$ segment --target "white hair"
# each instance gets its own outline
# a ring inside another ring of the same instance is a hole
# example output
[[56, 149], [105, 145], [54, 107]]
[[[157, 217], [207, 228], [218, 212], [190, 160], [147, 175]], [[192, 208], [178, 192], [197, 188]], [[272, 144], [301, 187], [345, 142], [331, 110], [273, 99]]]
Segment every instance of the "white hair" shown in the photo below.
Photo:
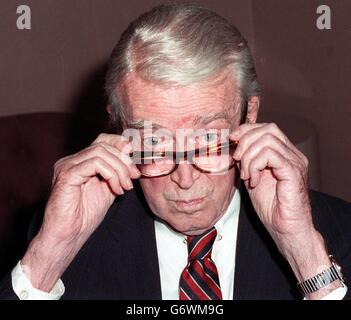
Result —
[[154, 8], [150, 11], [143, 14], [130, 24], [128, 28], [124, 31], [119, 41], [111, 54], [106, 79], [106, 91], [112, 110], [111, 118], [115, 125], [124, 120], [127, 112], [118, 97], [118, 87], [128, 73], [134, 72], [145, 79], [169, 84], [186, 85], [202, 81], [211, 76], [215, 76], [228, 67], [232, 69], [240, 95], [241, 101], [245, 103], [250, 96], [260, 95], [261, 90], [257, 77], [254, 64], [247, 42], [236, 27], [228, 21], [214, 12], [201, 7], [190, 5], [162, 5]]

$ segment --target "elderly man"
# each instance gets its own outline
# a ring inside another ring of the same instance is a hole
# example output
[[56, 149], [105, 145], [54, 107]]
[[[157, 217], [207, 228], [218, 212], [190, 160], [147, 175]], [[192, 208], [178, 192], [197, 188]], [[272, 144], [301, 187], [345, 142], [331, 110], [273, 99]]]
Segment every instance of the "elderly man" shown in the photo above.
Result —
[[351, 207], [347, 202], [307, 190], [307, 160], [276, 125], [256, 123], [260, 99], [260, 91], [252, 58], [247, 43], [238, 30], [226, 20], [211, 11], [193, 6], [169, 6], [158, 6], [135, 20], [123, 34], [111, 56], [106, 82], [106, 88], [110, 103], [108, 109], [114, 124], [125, 130], [123, 134], [101, 134], [88, 148], [58, 161], [55, 166], [52, 192], [47, 204], [42, 225], [22, 259], [1, 284], [0, 298], [41, 299], [236, 299], [341, 299], [347, 296], [347, 288], [342, 274], [351, 275]]

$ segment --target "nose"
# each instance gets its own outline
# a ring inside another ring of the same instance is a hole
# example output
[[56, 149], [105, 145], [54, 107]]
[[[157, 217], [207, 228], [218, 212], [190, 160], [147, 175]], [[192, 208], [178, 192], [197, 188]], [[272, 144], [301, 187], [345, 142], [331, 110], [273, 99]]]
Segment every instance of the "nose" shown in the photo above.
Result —
[[186, 161], [180, 161], [177, 168], [170, 176], [171, 180], [177, 184], [181, 189], [190, 189], [196, 180], [200, 177], [201, 173], [196, 169], [190, 163]]

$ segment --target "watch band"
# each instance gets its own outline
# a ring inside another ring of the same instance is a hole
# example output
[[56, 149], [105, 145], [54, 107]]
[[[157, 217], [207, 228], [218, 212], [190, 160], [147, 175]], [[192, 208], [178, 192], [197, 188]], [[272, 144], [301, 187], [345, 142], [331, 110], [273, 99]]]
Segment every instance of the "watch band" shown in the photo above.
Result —
[[322, 272], [311, 278], [298, 284], [299, 288], [305, 296], [310, 294], [324, 287], [337, 280], [340, 280], [345, 285], [345, 280], [341, 271], [340, 266], [336, 262], [332, 255], [329, 256], [332, 266]]

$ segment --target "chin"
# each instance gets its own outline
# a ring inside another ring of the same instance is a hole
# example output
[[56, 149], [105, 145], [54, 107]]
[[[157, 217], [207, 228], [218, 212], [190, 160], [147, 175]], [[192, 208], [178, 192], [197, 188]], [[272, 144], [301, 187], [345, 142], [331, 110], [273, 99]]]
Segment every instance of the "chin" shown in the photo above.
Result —
[[[177, 219], [172, 219], [166, 220], [169, 225], [175, 230], [180, 233], [186, 234], [189, 235], [195, 235], [200, 234], [212, 227], [214, 224], [215, 219], [204, 220], [201, 216], [201, 212], [197, 217], [184, 217], [181, 220]], [[195, 218], [196, 221], [194, 221], [194, 218]]]

